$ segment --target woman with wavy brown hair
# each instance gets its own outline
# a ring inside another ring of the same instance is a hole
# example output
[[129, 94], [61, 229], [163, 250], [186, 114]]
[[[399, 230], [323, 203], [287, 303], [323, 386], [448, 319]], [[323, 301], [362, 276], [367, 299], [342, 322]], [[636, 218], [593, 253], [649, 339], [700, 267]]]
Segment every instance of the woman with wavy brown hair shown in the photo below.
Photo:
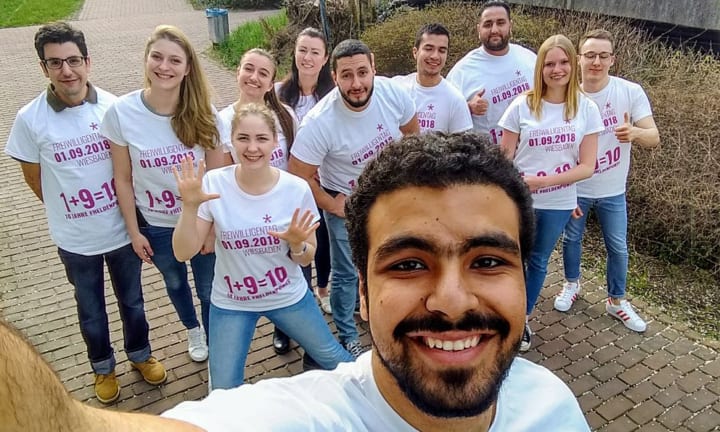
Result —
[[172, 235], [181, 210], [181, 201], [171, 169], [185, 158], [193, 159], [196, 164], [202, 159], [206, 160], [208, 167], [213, 168], [228, 164], [220, 142], [215, 110], [210, 102], [210, 90], [197, 56], [187, 37], [176, 27], [162, 24], [154, 30], [145, 47], [145, 88], [123, 95], [107, 112], [100, 131], [110, 140], [116, 189], [119, 203], [134, 250], [143, 261], [156, 266], [163, 276], [169, 297], [188, 332], [188, 352], [193, 361], [203, 361], [208, 357], [207, 332], [210, 295], [214, 271], [215, 253], [201, 253], [190, 260], [198, 298], [200, 299], [204, 331], [197, 317], [188, 280], [186, 263], [176, 261], [172, 249]]

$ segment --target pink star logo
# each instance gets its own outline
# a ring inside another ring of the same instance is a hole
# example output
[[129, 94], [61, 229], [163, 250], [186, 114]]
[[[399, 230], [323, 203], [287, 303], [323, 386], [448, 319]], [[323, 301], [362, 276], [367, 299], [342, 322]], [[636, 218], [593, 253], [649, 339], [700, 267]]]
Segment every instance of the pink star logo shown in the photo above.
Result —
[[605, 108], [608, 109], [612, 108], [611, 107], [611, 103], [609, 102], [608, 102], [605, 104]]
[[379, 131], [382, 131], [384, 129], [382, 125], [383, 124], [378, 124], [376, 129]]
[[91, 129], [96, 130], [98, 129], [98, 124], [97, 124], [94, 122], [93, 121], [90, 125]]
[[270, 215], [266, 214], [263, 218], [264, 222], [266, 223], [270, 223], [272, 219], [272, 217]]
[[427, 107], [429, 111], [433, 111], [434, 109], [434, 105], [430, 104]]
[[516, 70], [515, 74], [518, 76], [519, 76], [523, 73], [519, 70]]

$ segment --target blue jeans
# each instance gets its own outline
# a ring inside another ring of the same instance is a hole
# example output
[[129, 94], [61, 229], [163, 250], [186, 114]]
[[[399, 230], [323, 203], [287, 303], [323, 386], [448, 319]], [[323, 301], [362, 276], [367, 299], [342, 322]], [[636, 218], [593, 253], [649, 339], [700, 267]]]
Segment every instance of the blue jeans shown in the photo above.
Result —
[[580, 219], [570, 219], [565, 229], [563, 240], [563, 258], [565, 277], [568, 281], [574, 282], [579, 280], [582, 249], [582, 240], [588, 214], [591, 209], [595, 209], [599, 220], [607, 253], [606, 269], [607, 287], [609, 296], [615, 298], [624, 298], [626, 290], [626, 280], [628, 268], [627, 227], [627, 210], [625, 193], [615, 196], [595, 199], [591, 198], [578, 197], [578, 204], [584, 214]]
[[224, 389], [236, 387], [243, 384], [245, 363], [258, 319], [262, 316], [266, 317], [291, 338], [297, 341], [300, 346], [324, 369], [333, 369], [341, 362], [352, 362], [353, 358], [334, 338], [315, 301], [313, 294], [306, 290], [302, 299], [291, 306], [262, 312], [241, 311], [224, 309], [211, 305], [210, 312], [210, 326], [209, 365], [213, 389]]
[[334, 321], [337, 328], [340, 341], [345, 344], [360, 338], [354, 321], [354, 311], [358, 296], [358, 279], [356, 270], [352, 262], [347, 230], [345, 226], [345, 219], [324, 211], [329, 236], [332, 276], [332, 288], [330, 292], [330, 302]]
[[526, 293], [526, 315], [530, 315], [534, 307], [543, 286], [547, 272], [547, 265], [555, 246], [572, 214], [572, 210], [558, 210], [534, 209], [536, 224], [535, 241], [529, 256], [525, 273]]
[[73, 285], [77, 308], [80, 330], [86, 345], [92, 369], [96, 374], [108, 374], [114, 370], [116, 362], [110, 340], [108, 318], [106, 311], [103, 260], [107, 265], [112, 285], [117, 300], [120, 317], [123, 324], [124, 347], [129, 360], [133, 362], [144, 362], [151, 356], [151, 350], [148, 338], [149, 328], [144, 309], [144, 302], [141, 284], [141, 262], [133, 250], [132, 245], [128, 244], [120, 248], [103, 254], [88, 256], [77, 254], [58, 248], [58, 254], [65, 268], [68, 281]]
[[[172, 246], [172, 236], [175, 228], [158, 227], [149, 225], [140, 229], [148, 240], [154, 253], [151, 259], [163, 277], [168, 295], [178, 315], [180, 320], [187, 329], [196, 328], [199, 324], [193, 302], [191, 290], [188, 280], [187, 268], [186, 263], [177, 261], [174, 256]], [[208, 334], [210, 297], [214, 275], [215, 253], [203, 255], [199, 253], [189, 260], [193, 273], [196, 290], [201, 305], [202, 321], [207, 336]]]

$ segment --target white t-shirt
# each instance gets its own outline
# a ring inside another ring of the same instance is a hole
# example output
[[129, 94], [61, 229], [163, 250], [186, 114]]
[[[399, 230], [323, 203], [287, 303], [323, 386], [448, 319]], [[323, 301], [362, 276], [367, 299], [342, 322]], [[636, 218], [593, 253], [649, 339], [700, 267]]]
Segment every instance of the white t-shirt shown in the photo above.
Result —
[[593, 198], [601, 198], [620, 195], [626, 191], [626, 182], [630, 166], [631, 143], [620, 143], [614, 135], [614, 130], [624, 122], [624, 113], [629, 113], [631, 123], [652, 116], [651, 106], [647, 96], [640, 85], [620, 78], [611, 76], [608, 85], [597, 93], [585, 93], [599, 106], [605, 129], [599, 134], [598, 143], [598, 154], [595, 172], [591, 178], [577, 183], [577, 190], [578, 196]]
[[415, 115], [415, 106], [407, 91], [387, 78], [375, 76], [374, 81], [374, 90], [369, 105], [361, 112], [352, 111], [347, 108], [337, 87], [324, 97], [304, 118], [291, 153], [302, 162], [319, 167], [321, 182], [323, 187], [348, 195], [350, 194], [362, 170], [369, 160], [373, 159], [386, 145], [402, 137], [400, 126], [406, 125]]
[[198, 145], [189, 148], [179, 141], [171, 125], [171, 116], [157, 114], [146, 105], [142, 98], [142, 90], [137, 90], [122, 96], [108, 109], [101, 126], [101, 132], [117, 145], [129, 147], [136, 206], [150, 225], [162, 227], [174, 227], [182, 209], [178, 190], [172, 170], [172, 166], [179, 166], [180, 161], [186, 157], [192, 158], [196, 167], [199, 160], [205, 158], [205, 150]]
[[130, 242], [119, 207], [115, 191], [109, 141], [99, 132], [99, 125], [108, 107], [116, 100], [116, 96], [96, 87], [97, 103], [86, 102], [79, 106], [68, 107], [57, 113], [47, 102], [47, 91], [43, 92], [19, 111], [11, 130], [5, 150], [6, 154], [21, 161], [40, 164], [42, 192], [51, 238], [58, 247], [76, 254], [95, 255], [118, 249]]
[[[536, 175], [555, 175], [575, 167], [579, 158], [579, 147], [585, 135], [602, 132], [603, 126], [597, 105], [581, 94], [579, 100], [578, 111], [575, 117], [567, 122], [564, 118], [565, 103], [553, 104], [543, 100], [541, 117], [540, 121], [533, 115], [527, 103], [527, 95], [522, 95], [513, 101], [498, 123], [500, 127], [519, 134], [518, 146], [515, 153], [514, 164], [521, 174]], [[558, 185], [539, 189], [532, 194], [534, 209], [572, 210], [577, 206], [576, 184]]]
[[482, 46], [471, 51], [453, 66], [447, 76], [448, 81], [458, 89], [467, 101], [485, 88], [483, 98], [488, 100], [489, 104], [487, 112], [484, 116], [472, 115], [474, 130], [487, 135], [497, 144], [501, 142], [502, 129], [497, 124], [502, 115], [512, 100], [521, 94], [533, 88], [533, 77], [536, 59], [535, 53], [521, 46], [514, 44], [509, 44], [509, 51], [506, 55], [498, 56], [488, 54]]
[[474, 128], [465, 97], [443, 77], [438, 85], [431, 87], [425, 87], [416, 81], [417, 72], [402, 76], [396, 76], [391, 78], [405, 87], [409, 92], [414, 101], [419, 125], [422, 133], [437, 131], [449, 133], [461, 132]]
[[[204, 400], [197, 402], [183, 402], [162, 416], [183, 420], [211, 431], [349, 431], [357, 432], [368, 431], [412, 431], [416, 430], [394, 411], [381, 394], [375, 382], [371, 365], [372, 352], [361, 355], [354, 363], [341, 363], [334, 371], [313, 371], [287, 378], [273, 378], [227, 390], [215, 390]], [[575, 397], [567, 386], [546, 368], [517, 357], [500, 389], [495, 416], [489, 432], [529, 432], [546, 431], [585, 432], [590, 430]]]
[[[271, 158], [270, 165], [287, 172], [289, 155], [287, 147], [287, 141], [285, 137], [279, 120], [276, 113], [273, 112], [277, 134], [277, 145], [273, 151]], [[236, 114], [234, 102], [218, 113], [222, 127], [222, 131], [225, 135], [221, 139], [224, 144], [225, 149], [225, 153], [230, 153], [232, 158], [235, 163], [240, 162], [231, 139], [231, 132], [232, 120]], [[293, 119], [293, 126], [294, 130], [298, 130], [298, 123], [293, 111], [289, 106], [284, 106]]]
[[[314, 95], [307, 95], [299, 94], [298, 101], [296, 106], [293, 110], [292, 107], [286, 106], [294, 112], [295, 117], [299, 123], [301, 123], [306, 114], [317, 104], [318, 100]], [[279, 98], [280, 93], [280, 89], [283, 82], [276, 82], [274, 85], [275, 91]]]
[[220, 194], [220, 198], [203, 203], [198, 209], [198, 217], [214, 223], [216, 260], [211, 301], [215, 306], [225, 309], [252, 311], [266, 311], [293, 305], [302, 299], [306, 292], [307, 286], [299, 265], [293, 262], [288, 255], [289, 247], [287, 243], [270, 235], [268, 231], [285, 231], [289, 226], [295, 209], [299, 207], [301, 216], [306, 210], [311, 210], [317, 220], [319, 215], [312, 193], [307, 182], [284, 171], [279, 171], [278, 183], [269, 191], [261, 195], [252, 195], [245, 192], [238, 186], [235, 175], [236, 165], [209, 171], [203, 179], [203, 191]]

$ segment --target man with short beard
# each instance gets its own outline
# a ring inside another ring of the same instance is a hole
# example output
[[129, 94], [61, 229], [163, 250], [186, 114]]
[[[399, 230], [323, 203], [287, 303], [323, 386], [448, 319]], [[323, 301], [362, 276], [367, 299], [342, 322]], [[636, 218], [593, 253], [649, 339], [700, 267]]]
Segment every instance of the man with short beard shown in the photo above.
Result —
[[[530, 193], [511, 163], [484, 137], [474, 134], [430, 134], [407, 137], [391, 145], [367, 165], [345, 207], [354, 261], [360, 276], [361, 317], [369, 321], [374, 349], [351, 363], [342, 363], [334, 371], [313, 371], [289, 378], [268, 379], [229, 390], [214, 391], [203, 401], [182, 403], [162, 415], [188, 423], [163, 424], [166, 419], [96, 410], [54, 395], [32, 402], [22, 397], [38, 385], [32, 379], [53, 381], [58, 392], [63, 388], [37, 355], [28, 354], [29, 345], [13, 341], [0, 321], [0, 364], [15, 364], [19, 356], [38, 372], [18, 379], [18, 367], [0, 376], [0, 420], [5, 407], [15, 407], [13, 421], [27, 420], [22, 415], [39, 407], [64, 407], [59, 412], [73, 420], [76, 430], [82, 430], [85, 418], [100, 414], [117, 430], [141, 420], [145, 430], [191, 431], [195, 425], [210, 431], [256, 430], [393, 431], [585, 432], [590, 430], [570, 389], [546, 368], [516, 357], [525, 322], [524, 262], [532, 244], [534, 224]], [[6, 382], [30, 384], [5, 393]], [[58, 421], [54, 430], [66, 425]]]
[[345, 225], [344, 199], [351, 193], [364, 166], [386, 146], [405, 135], [419, 132], [414, 103], [407, 91], [387, 78], [375, 76], [375, 67], [371, 51], [363, 42], [356, 40], [344, 40], [334, 49], [331, 56], [332, 76], [337, 86], [313, 107], [304, 118], [292, 148], [288, 171], [304, 179], [309, 183], [319, 208], [324, 211], [329, 236], [332, 276], [330, 299], [333, 317], [341, 344], [355, 357], [363, 352], [354, 318], [358, 288], [358, 280], [352, 264]]
[[512, 23], [509, 5], [503, 1], [489, 1], [483, 4], [477, 29], [481, 46], [471, 51], [453, 66], [446, 79], [461, 91], [467, 102], [472, 118], [475, 131], [489, 135], [495, 144], [500, 144], [503, 129], [496, 124], [513, 99], [532, 88], [536, 55], [531, 51], [519, 45], [509, 43], [512, 33]]

